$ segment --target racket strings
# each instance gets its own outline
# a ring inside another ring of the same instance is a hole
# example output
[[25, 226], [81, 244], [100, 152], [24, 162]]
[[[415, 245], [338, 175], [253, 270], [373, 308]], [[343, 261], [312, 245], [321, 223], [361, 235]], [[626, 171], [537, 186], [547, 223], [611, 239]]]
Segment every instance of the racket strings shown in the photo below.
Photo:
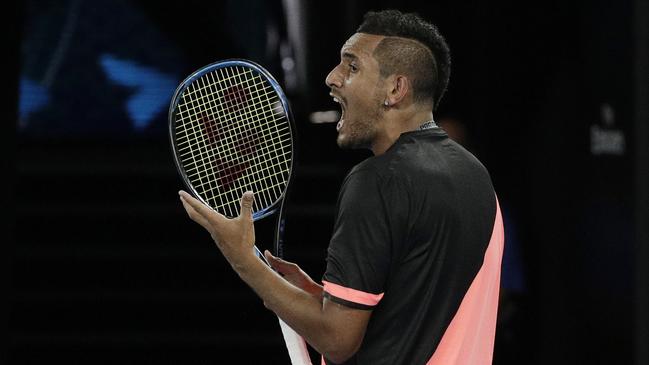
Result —
[[[224, 109], [218, 107], [224, 103], [222, 102], [217, 103], [212, 97], [208, 100], [201, 103], [200, 101], [209, 97], [202, 96], [193, 99], [188, 98], [186, 94], [185, 99], [189, 101], [181, 105], [186, 107], [187, 116], [180, 116], [181, 122], [184, 122], [184, 119], [190, 119], [197, 114], [200, 114], [202, 119], [213, 122], [212, 117], [211, 116], [215, 114], [220, 115], [224, 113]], [[233, 113], [229, 118], [222, 118], [219, 122], [222, 129], [227, 130], [233, 127], [235, 123], [239, 121], [240, 115]], [[195, 130], [192, 137], [199, 135], [202, 131], [200, 129]], [[265, 111], [264, 109], [260, 110], [261, 105], [257, 105], [255, 112]], [[270, 94], [268, 91], [266, 94], [257, 96], [257, 99]], [[187, 104], [191, 104], [190, 103], [194, 105], [187, 109]], [[182, 124], [176, 127], [177, 129], [185, 126]], [[200, 90], [203, 90], [207, 88], [201, 87]], [[184, 143], [179, 143], [179, 147]], [[191, 142], [191, 140], [187, 140], [187, 142]], [[213, 105], [208, 107], [208, 104]]]
[[[267, 185], [254, 193], [263, 196], [265, 192], [270, 191], [285, 185], [284, 181], [278, 178], [273, 185]], [[266, 174], [265, 178], [269, 179], [278, 177], [286, 172], [281, 170], [278, 171], [274, 168], [280, 165], [278, 164], [265, 169], [268, 171], [274, 171], [276, 172]], [[231, 192], [225, 192], [214, 196], [215, 200], [216, 199], [227, 196]], [[222, 208], [229, 204], [235, 202], [227, 202], [226, 204], [218, 205], [213, 208]], [[236, 203], [238, 204], [240, 197], [237, 197]], [[205, 192], [210, 192], [209, 190], [205, 190]]]
[[[276, 136], [272, 136], [272, 139], [280, 140], [290, 135], [290, 130], [287, 126], [279, 130], [282, 134]], [[198, 145], [193, 145], [188, 147], [186, 152], [180, 155], [181, 159], [191, 155], [191, 154]], [[202, 150], [199, 152], [197, 152], [199, 157], [206, 157], [206, 155], [211, 155], [211, 151], [207, 150]], [[275, 152], [268, 146], [264, 146], [259, 149], [267, 153], [271, 153]], [[230, 154], [225, 155], [222, 157], [229, 158], [237, 158], [238, 156], [236, 153], [231, 151]], [[261, 157], [265, 155], [260, 154]]]
[[[196, 151], [197, 147], [200, 147], [198, 142], [187, 146], [182, 146], [179, 150], [179, 156], [183, 159], [192, 154], [196, 157], [204, 158], [212, 155], [212, 151], [208, 149], [203, 149]], [[287, 143], [287, 140], [290, 136], [290, 129], [287, 125], [277, 129], [278, 134], [272, 134], [268, 133], [268, 129], [258, 129], [252, 130], [258, 132], [265, 133], [264, 136], [269, 138], [272, 142]], [[267, 144], [262, 144], [261, 147], [255, 147], [260, 151], [258, 155], [262, 158], [268, 157], [273, 153], [275, 153], [275, 149]], [[229, 153], [226, 152], [222, 157], [229, 159], [242, 157], [239, 155], [246, 155], [247, 153], [240, 154], [236, 149], [229, 149]], [[251, 146], [246, 147], [244, 144], [243, 152], [253, 152]], [[229, 140], [228, 143], [232, 143]]]
[[[181, 117], [181, 119], [193, 117], [197, 112], [202, 112], [208, 114], [222, 114], [226, 112], [227, 105], [225, 105], [225, 101], [209, 96], [200, 96], [196, 98], [192, 98], [193, 95], [185, 94], [184, 99], [190, 101], [182, 105], [185, 106], [190, 102], [194, 105], [186, 111], [190, 114], [186, 117]], [[273, 96], [274, 101], [279, 100], [274, 90], [266, 88], [261, 90], [265, 91], [265, 93], [261, 95], [260, 91], [255, 90], [256, 95], [252, 98], [253, 102], [255, 99], [260, 102], [270, 95]], [[237, 121], [238, 114], [232, 113], [229, 117], [220, 121], [224, 127], [232, 127]], [[258, 103], [253, 111], [265, 110], [264, 106]], [[200, 88], [201, 91], [213, 87], [213, 85], [209, 85], [206, 87]], [[217, 90], [208, 90], [208, 92], [214, 93]], [[178, 125], [177, 129], [183, 127], [183, 125]], [[259, 84], [251, 85], [251, 87], [255, 87]], [[211, 106], [207, 106], [209, 103]]]
[[[192, 148], [195, 148], [200, 141], [196, 141], [196, 137], [200, 137], [200, 134], [204, 132], [200, 130], [192, 130], [190, 135], [188, 131], [179, 130], [178, 133], [186, 132], [188, 139], [185, 141], [181, 142], [177, 145], [179, 154], [182, 157], [191, 152]], [[258, 108], [254, 111], [259, 113], [258, 117], [268, 122], [265, 126], [261, 124], [253, 127], [251, 131], [269, 134], [269, 126], [278, 121], [282, 117], [277, 117], [276, 113], [271, 115], [271, 111], [264, 108], [260, 109]], [[234, 145], [237, 142], [231, 138], [233, 136], [226, 134], [227, 143]], [[220, 131], [212, 131], [211, 128], [207, 135], [214, 134], [221, 134]], [[206, 122], [214, 122], [205, 116], [200, 118], [207, 119]], [[289, 130], [288, 123], [282, 128], [285, 130]], [[227, 131], [230, 129], [227, 125], [223, 130]], [[207, 107], [206, 111], [211, 111], [211, 109]], [[209, 137], [211, 143], [212, 136]], [[181, 120], [185, 118], [181, 116]], [[232, 151], [233, 156], [235, 151]], [[193, 140], [188, 138], [194, 138]], [[229, 118], [233, 120], [235, 119]], [[229, 120], [225, 122], [231, 121]]]
[[204, 75], [187, 88], [178, 107], [176, 119], [176, 139], [181, 162], [189, 180], [197, 192], [214, 208], [231, 217], [238, 215], [240, 195], [247, 189], [255, 190], [256, 195], [254, 211], [270, 207], [280, 198], [287, 184], [292, 155], [290, 127], [287, 116], [277, 94], [267, 80], [250, 69], [242, 67], [225, 67]]
[[[210, 153], [208, 160], [213, 161], [213, 165], [208, 169], [212, 176], [206, 178], [208, 187], [205, 187], [206, 183], [202, 182], [201, 174], [202, 170], [199, 170], [199, 185], [195, 185], [203, 190], [203, 195], [211, 199], [212, 205], [218, 204], [215, 200], [220, 197], [209, 196], [207, 193], [214, 191], [216, 183], [223, 185], [223, 181], [230, 182], [229, 176], [233, 173], [238, 174], [247, 167], [239, 161], [229, 161], [224, 164], [214, 153], [214, 150], [209, 148], [208, 145], [213, 145], [212, 137], [209, 129], [207, 135], [210, 143], [208, 143], [202, 138], [198, 138], [196, 143], [200, 147], [204, 147], [205, 151]], [[185, 98], [193, 103], [191, 111], [199, 110], [205, 107], [206, 102], [202, 99], [207, 99], [209, 103], [215, 103], [207, 95], [206, 89], [213, 87], [209, 84], [206, 86], [206, 80], [204, 78], [195, 82], [192, 94], [198, 98]], [[204, 113], [201, 113], [200, 121], [199, 125], [195, 125], [192, 133], [196, 136], [202, 136], [202, 129], [210, 125], [205, 122], [213, 123], [212, 119], [206, 119]], [[202, 158], [198, 162], [195, 155], [194, 157], [196, 168], [206, 167], [202, 152], [197, 154]], [[226, 177], [222, 176], [216, 182], [213, 175], [215, 169], [221, 172], [221, 176], [225, 171]], [[227, 212], [233, 214], [232, 206]], [[223, 110], [230, 106], [226, 105], [221, 109]]]
[[[271, 177], [277, 175], [272, 172], [282, 173], [286, 170], [283, 169], [284, 165], [283, 161], [271, 164], [259, 169], [256, 173], [264, 173], [265, 178]], [[196, 185], [193, 187], [197, 188], [208, 189], [208, 185], [211, 190], [214, 188], [207, 183]], [[286, 152], [280, 157], [287, 157], [291, 152]], [[199, 175], [196, 173], [188, 177], [190, 179]], [[225, 193], [221, 192], [217, 197], [223, 197]]]
[[[200, 171], [196, 171], [202, 166], [190, 161], [187, 166], [186, 172], [188, 177], [191, 178], [195, 176]], [[269, 150], [268, 148], [264, 148], [264, 153], [260, 154], [259, 158], [265, 159], [269, 157], [279, 157], [273, 155], [278, 152]], [[197, 156], [203, 159], [206, 157], [210, 158], [212, 154], [206, 151], [201, 153]], [[256, 167], [263, 168], [263, 166], [257, 166], [257, 160], [256, 163], [252, 166]], [[288, 137], [289, 132], [282, 135], [284, 137]], [[286, 155], [289, 151], [282, 154], [281, 156]]]
[[[233, 123], [229, 123], [232, 121], [239, 122], [241, 118], [241, 114], [234, 114], [234, 112], [230, 118], [222, 118], [218, 121], [223, 127], [221, 128], [226, 131], [232, 128]], [[267, 120], [272, 111], [266, 109], [268, 108], [263, 108], [263, 105], [258, 104], [251, 112], [259, 117], [263, 118]], [[193, 107], [187, 111], [190, 112], [200, 109], [206, 112], [215, 111], [218, 113], [222, 112], [222, 109], [215, 110], [214, 108], [209, 108], [205, 107], [205, 103]], [[203, 132], [199, 129], [194, 129], [191, 137], [195, 137]], [[232, 137], [233, 136], [227, 136], [225, 139], [231, 140], [231, 143], [236, 143]], [[178, 146], [181, 146], [185, 143], [179, 143]], [[260, 128], [261, 126], [260, 124], [259, 126], [255, 126], [255, 128]], [[184, 150], [184, 148], [180, 148], [180, 151]], [[191, 143], [191, 140], [186, 141]], [[264, 95], [270, 94], [269, 92]], [[181, 117], [183, 119], [185, 118]]]
[[[256, 169], [250, 169], [251, 173], [243, 176], [242, 180], [250, 185], [256, 185], [253, 179], [261, 177], [269, 174], [264, 170], [270, 170], [269, 166], [264, 169], [262, 165], [262, 170]], [[250, 109], [254, 109], [254, 107], [250, 107], [250, 103], [245, 103], [243, 108], [239, 110], [239, 116], [243, 120], [247, 120], [255, 117], [254, 112]], [[251, 87], [253, 92], [259, 94], [260, 92], [258, 89], [259, 82], [253, 85], [250, 85], [250, 79], [242, 80], [240, 73], [236, 78], [239, 82], [245, 86]], [[232, 80], [229, 81], [230, 86], [230, 90], [235, 89], [235, 96], [240, 100], [236, 100], [237, 104], [240, 104], [242, 100], [241, 99], [247, 99], [246, 94], [241, 94], [242, 89], [237, 86], [232, 86]], [[255, 146], [259, 144], [255, 141], [248, 141], [244, 145], [243, 149], [239, 148], [240, 152], [244, 153], [250, 151], [245, 151], [248, 144]], [[262, 201], [264, 205], [272, 204], [272, 201], [266, 201], [267, 195], [269, 194], [261, 194]], [[226, 183], [229, 183], [231, 178], [232, 174], [226, 174], [224, 177], [222, 174], [222, 180], [225, 176]], [[261, 185], [261, 189], [257, 186], [257, 190], [262, 193], [269, 191]], [[260, 162], [258, 156], [252, 154], [253, 160], [257, 160], [256, 163], [259, 164]], [[229, 104], [234, 107], [236, 106], [233, 100], [228, 100]], [[251, 137], [244, 132], [244, 136], [238, 136], [243, 138], [245, 142], [246, 137]], [[265, 102], [266, 106], [270, 106], [270, 99], [261, 102]], [[272, 177], [275, 175], [270, 175], [267, 177]], [[226, 69], [226, 74], [229, 74]], [[236, 170], [235, 173], [239, 173]], [[272, 183], [272, 178], [270, 182]], [[261, 161], [265, 162], [264, 160]]]

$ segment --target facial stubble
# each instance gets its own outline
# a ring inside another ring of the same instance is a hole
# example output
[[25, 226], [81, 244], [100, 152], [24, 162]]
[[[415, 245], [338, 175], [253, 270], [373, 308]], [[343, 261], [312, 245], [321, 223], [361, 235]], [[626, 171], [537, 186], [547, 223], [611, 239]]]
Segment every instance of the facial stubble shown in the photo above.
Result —
[[338, 146], [343, 149], [362, 149], [364, 148], [371, 149], [373, 143], [376, 138], [378, 128], [377, 124], [382, 118], [384, 111], [383, 102], [379, 94], [379, 88], [375, 88], [374, 92], [368, 105], [361, 110], [357, 107], [352, 109], [356, 109], [356, 113], [349, 113], [349, 104], [345, 113], [346, 119], [343, 126], [346, 132], [338, 134], [337, 142]]

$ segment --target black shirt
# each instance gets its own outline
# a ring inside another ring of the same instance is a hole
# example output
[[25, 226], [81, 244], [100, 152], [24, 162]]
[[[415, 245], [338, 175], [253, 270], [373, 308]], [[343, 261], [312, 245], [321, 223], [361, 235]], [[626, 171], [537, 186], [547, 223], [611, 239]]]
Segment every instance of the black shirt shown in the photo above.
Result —
[[[426, 364], [432, 357], [464, 300], [470, 287], [486, 261], [485, 254], [495, 232], [499, 216], [496, 197], [488, 172], [474, 156], [449, 138], [441, 128], [405, 132], [384, 154], [369, 158], [353, 168], [344, 181], [337, 203], [337, 217], [328, 252], [327, 268], [322, 281], [327, 299], [355, 308], [373, 310], [361, 348], [346, 364]], [[455, 320], [465, 323], [482, 322], [495, 323], [495, 308], [488, 307], [486, 313]], [[495, 294], [497, 298], [500, 258], [497, 251], [488, 264], [498, 268], [489, 273], [488, 282], [495, 282]], [[494, 295], [494, 284], [487, 289], [480, 287], [472, 291], [490, 291], [472, 296]], [[487, 335], [493, 332], [489, 327]]]

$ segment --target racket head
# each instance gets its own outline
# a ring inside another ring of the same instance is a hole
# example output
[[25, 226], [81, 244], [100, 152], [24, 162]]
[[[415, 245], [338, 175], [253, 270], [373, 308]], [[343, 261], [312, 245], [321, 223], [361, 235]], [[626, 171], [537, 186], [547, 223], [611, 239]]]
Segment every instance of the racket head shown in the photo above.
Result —
[[169, 133], [175, 165], [186, 187], [193, 196], [216, 211], [231, 218], [239, 215], [241, 195], [247, 190], [254, 190], [253, 219], [259, 220], [275, 212], [280, 206], [286, 194], [293, 174], [294, 158], [294, 121], [288, 101], [279, 84], [270, 73], [261, 66], [251, 61], [242, 59], [229, 59], [208, 65], [194, 72], [181, 83], [174, 94], [169, 109]]

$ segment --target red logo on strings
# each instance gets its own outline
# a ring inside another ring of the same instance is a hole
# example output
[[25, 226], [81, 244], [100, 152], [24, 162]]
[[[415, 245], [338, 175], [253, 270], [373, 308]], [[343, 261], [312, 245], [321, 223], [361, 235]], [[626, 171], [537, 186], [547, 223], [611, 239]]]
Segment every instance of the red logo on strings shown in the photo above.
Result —
[[213, 145], [223, 138], [222, 137], [220, 132], [216, 121], [203, 112], [202, 111], [200, 118], [200, 123], [202, 124], [204, 133], [207, 137], [210, 145]]
[[243, 87], [235, 85], [236, 86], [232, 86], [225, 90], [223, 97], [226, 106], [229, 112], [234, 112], [239, 110], [245, 106], [250, 98], [249, 94], [247, 89]]
[[[213, 166], [217, 175], [217, 183], [227, 189], [238, 179], [243, 176], [250, 165], [250, 161], [253, 155], [257, 152], [259, 143], [259, 137], [255, 132], [245, 129], [240, 131], [236, 130], [231, 134], [227, 132], [237, 127], [226, 125], [221, 125], [212, 118], [202, 112], [200, 120], [203, 127], [203, 131], [210, 146], [215, 148], [216, 153], [213, 162]], [[226, 133], [232, 136], [225, 138]]]

